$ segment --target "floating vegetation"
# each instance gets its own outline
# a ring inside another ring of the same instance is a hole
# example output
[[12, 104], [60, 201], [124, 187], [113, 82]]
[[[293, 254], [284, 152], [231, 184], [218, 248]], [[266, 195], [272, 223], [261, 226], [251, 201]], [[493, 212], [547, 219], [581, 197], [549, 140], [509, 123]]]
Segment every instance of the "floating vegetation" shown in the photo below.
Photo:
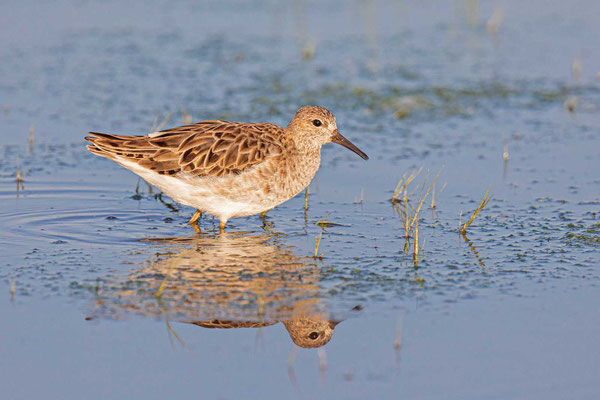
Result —
[[579, 229], [579, 232], [568, 231], [565, 235], [566, 240], [569, 245], [575, 245], [600, 246], [600, 221], [588, 228], [586, 228], [582, 225], [569, 224], [567, 227], [571, 229]]
[[335, 223], [326, 220], [332, 214], [330, 213], [323, 218], [317, 222], [315, 224], [323, 229], [335, 226], [349, 226], [345, 224]]
[[433, 108], [434, 104], [426, 99], [422, 96], [418, 95], [410, 95], [401, 97], [397, 100], [398, 106], [394, 114], [394, 117], [400, 119], [406, 118], [412, 111], [422, 109], [426, 109]]
[[373, 112], [382, 113], [392, 112], [395, 118], [401, 119], [425, 112], [431, 117], [446, 117], [454, 115], [472, 115], [476, 109], [486, 105], [480, 100], [490, 100], [507, 99], [511, 97], [521, 98], [524, 106], [531, 106], [540, 101], [555, 101], [564, 99], [569, 91], [563, 87], [554, 90], [542, 89], [529, 89], [498, 82], [476, 82], [464, 87], [450, 86], [398, 86], [390, 85], [380, 89], [343, 82], [336, 82], [302, 93], [301, 98], [307, 103], [322, 101], [328, 98], [343, 104], [345, 108], [356, 109], [366, 109]]

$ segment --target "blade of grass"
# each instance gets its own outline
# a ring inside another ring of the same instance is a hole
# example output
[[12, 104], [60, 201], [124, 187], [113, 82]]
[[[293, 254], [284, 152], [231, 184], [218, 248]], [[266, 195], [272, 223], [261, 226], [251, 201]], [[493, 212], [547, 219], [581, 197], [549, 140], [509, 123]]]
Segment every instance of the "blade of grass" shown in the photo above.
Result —
[[473, 213], [470, 218], [465, 224], [460, 227], [460, 233], [465, 233], [467, 228], [468, 228], [475, 219], [477, 216], [481, 211], [489, 202], [493, 196], [493, 195], [488, 196], [491, 186], [487, 188], [487, 190], [482, 199], [479, 205]]
[[173, 268], [181, 262], [181, 258], [177, 258], [177, 259], [173, 261], [171, 265], [170, 265], [160, 286], [156, 294], [157, 299], [158, 298], [159, 300], [166, 286], [166, 282]]
[[304, 211], [306, 215], [308, 208], [308, 202], [309, 190], [309, 186], [307, 186], [305, 191], [304, 204]]
[[[411, 225], [414, 224], [417, 218], [421, 208], [425, 201], [432, 187], [435, 183], [441, 172], [441, 169], [440, 169], [427, 190], [424, 197], [421, 198], [419, 205], [417, 208], [411, 223]], [[424, 183], [424, 186], [427, 181], [427, 179]]]
[[404, 198], [406, 201], [406, 189], [409, 184], [419, 175], [423, 168], [424, 167], [420, 167], [418, 171], [414, 172], [406, 179], [406, 172], [400, 180], [394, 192], [393, 196], [391, 200], [393, 202], [397, 202], [402, 200], [397, 197], [402, 193], [404, 193]]
[[30, 126], [29, 133], [29, 149], [30, 151], [33, 150], [34, 145], [35, 127], [34, 123], [32, 122]]
[[318, 252], [320, 243], [322, 236], [322, 231], [323, 233], [322, 229], [319, 233], [319, 234], [315, 239], [315, 244], [314, 259], [316, 260], [318, 257]]
[[346, 224], [336, 223], [330, 222], [326, 220], [332, 213], [330, 212], [329, 214], [314, 224], [322, 228], [328, 228], [334, 226], [350, 226]]

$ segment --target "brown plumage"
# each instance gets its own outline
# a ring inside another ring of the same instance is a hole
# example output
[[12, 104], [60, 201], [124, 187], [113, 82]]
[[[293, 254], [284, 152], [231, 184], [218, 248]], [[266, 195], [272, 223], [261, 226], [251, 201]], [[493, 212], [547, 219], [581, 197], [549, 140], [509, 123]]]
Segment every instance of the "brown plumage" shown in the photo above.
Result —
[[309, 184], [320, 166], [320, 149], [323, 144], [333, 142], [341, 144], [367, 160], [367, 156], [338, 132], [335, 117], [325, 108], [314, 106], [300, 108], [286, 129], [270, 123], [249, 123], [218, 121], [204, 121], [143, 136], [126, 136], [91, 132], [86, 139], [91, 142], [86, 148], [93, 153], [110, 159], [129, 169], [160, 189], [178, 202], [219, 217], [222, 230], [228, 218], [251, 215], [269, 210], [294, 196]]
[[93, 153], [115, 160], [120, 157], [136, 163], [141, 167], [161, 174], [174, 175], [182, 171], [198, 177], [214, 176], [219, 177], [231, 174], [238, 174], [262, 162], [267, 158], [281, 154], [283, 146], [279, 139], [284, 129], [272, 124], [253, 124], [219, 121], [204, 121], [198, 123], [167, 130], [145, 136], [125, 136], [90, 132], [91, 136], [85, 138], [93, 144], [86, 147]]
[[265, 322], [261, 321], [237, 321], [233, 320], [211, 319], [213, 320], [201, 321], [192, 321], [188, 323], [206, 328], [215, 329], [226, 329], [249, 328], [259, 328], [273, 325], [277, 323], [276, 321]]

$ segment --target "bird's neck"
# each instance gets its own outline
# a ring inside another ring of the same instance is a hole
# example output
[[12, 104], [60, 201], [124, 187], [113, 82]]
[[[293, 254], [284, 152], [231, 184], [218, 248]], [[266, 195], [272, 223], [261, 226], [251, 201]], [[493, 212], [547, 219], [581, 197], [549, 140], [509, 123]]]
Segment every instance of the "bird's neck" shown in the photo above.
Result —
[[289, 163], [290, 168], [287, 168], [289, 175], [286, 181], [290, 191], [296, 194], [305, 188], [313, 178], [320, 166], [320, 146], [302, 141], [292, 141], [293, 150], [287, 153], [286, 162]]
[[301, 136], [297, 136], [291, 138], [298, 153], [303, 155], [306, 157], [311, 157], [320, 156], [321, 144], [314, 141]]

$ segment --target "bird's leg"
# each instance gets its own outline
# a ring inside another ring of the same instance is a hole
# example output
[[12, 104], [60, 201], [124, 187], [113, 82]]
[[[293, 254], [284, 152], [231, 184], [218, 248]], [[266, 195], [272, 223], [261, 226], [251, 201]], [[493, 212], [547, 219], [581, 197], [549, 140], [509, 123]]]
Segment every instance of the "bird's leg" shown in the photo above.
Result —
[[266, 210], [260, 213], [260, 217], [264, 224], [264, 221], [265, 223], [264, 219], [267, 213], [268, 212], [274, 209], [274, 206], [273, 208]]
[[264, 212], [260, 213], [260, 219], [262, 222], [263, 223], [262, 228], [266, 231], [268, 231], [271, 227], [271, 223], [269, 222], [267, 222], [267, 220], [265, 217], [265, 213], [266, 213], [272, 210], [272, 207], [271, 210], [268, 210]]
[[225, 232], [225, 228], [226, 220], [220, 220], [219, 227], [219, 229], [221, 234]]
[[194, 214], [191, 219], [190, 218], [189, 224], [193, 226], [198, 224], [197, 223], [198, 219], [201, 217], [202, 213], [200, 210], [196, 210]]

